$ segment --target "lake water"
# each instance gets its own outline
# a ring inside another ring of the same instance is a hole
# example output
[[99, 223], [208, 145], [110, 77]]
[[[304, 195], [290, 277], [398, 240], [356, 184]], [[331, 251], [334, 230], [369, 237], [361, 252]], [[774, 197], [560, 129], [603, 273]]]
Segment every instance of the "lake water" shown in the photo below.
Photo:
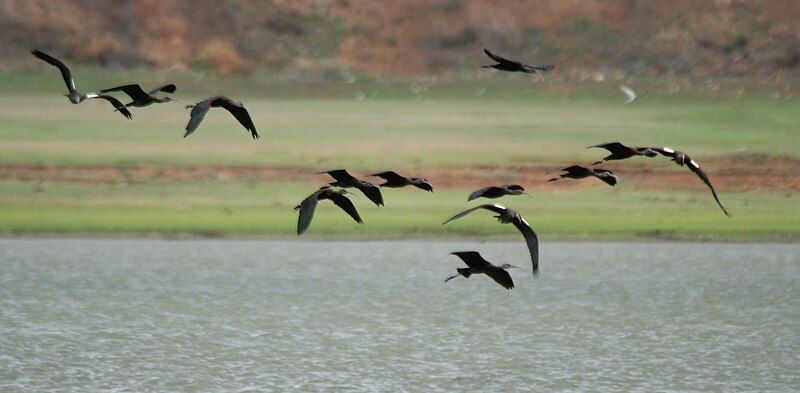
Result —
[[[240, 391], [491, 392], [534, 391], [797, 391], [800, 387], [800, 245], [770, 244], [543, 242], [541, 253], [541, 279], [531, 278], [525, 242], [433, 241], [354, 241], [100, 240], [0, 239], [0, 392], [93, 391]], [[442, 282], [463, 264], [449, 251], [478, 249], [490, 262], [523, 265], [523, 270], [511, 270], [517, 287], [509, 292], [482, 275]]]

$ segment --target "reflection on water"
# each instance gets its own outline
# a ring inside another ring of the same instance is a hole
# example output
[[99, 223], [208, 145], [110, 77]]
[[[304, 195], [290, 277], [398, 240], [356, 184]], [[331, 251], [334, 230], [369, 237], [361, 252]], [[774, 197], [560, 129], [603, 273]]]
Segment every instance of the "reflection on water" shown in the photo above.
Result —
[[511, 271], [518, 286], [509, 292], [482, 275], [441, 282], [462, 264], [450, 251], [477, 249], [491, 262], [527, 266], [529, 259], [524, 242], [436, 241], [365, 241], [359, 242], [263, 241], [36, 240], [0, 239], [0, 391], [93, 390], [152, 391], [577, 391], [796, 390], [800, 383], [800, 246], [773, 244], [607, 243], [545, 242], [541, 251], [542, 278], [534, 280], [527, 269]]

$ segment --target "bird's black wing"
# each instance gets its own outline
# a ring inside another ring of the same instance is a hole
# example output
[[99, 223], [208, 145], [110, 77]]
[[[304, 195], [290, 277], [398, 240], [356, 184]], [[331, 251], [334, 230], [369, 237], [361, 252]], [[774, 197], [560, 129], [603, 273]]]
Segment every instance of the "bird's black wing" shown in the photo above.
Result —
[[340, 194], [332, 193], [329, 197], [330, 200], [339, 207], [352, 217], [357, 223], [363, 223], [363, 222], [353, 203], [345, 196]]
[[625, 151], [629, 149], [628, 147], [624, 145], [619, 142], [610, 142], [612, 143], [607, 143], [595, 145], [587, 147], [588, 148], [602, 148], [607, 150], [612, 153], [624, 152]]
[[459, 251], [450, 253], [458, 257], [466, 264], [471, 268], [476, 269], [483, 271], [485, 266], [489, 264], [477, 251]]
[[197, 128], [210, 108], [208, 101], [203, 101], [196, 104], [192, 109], [190, 114], [190, 118], [185, 130], [184, 138], [193, 133]]
[[374, 203], [379, 206], [383, 206], [384, 204], [383, 198], [380, 189], [377, 185], [368, 182], [360, 181], [355, 185], [364, 195]]
[[76, 87], [70, 71], [67, 66], [57, 59], [42, 52], [37, 50], [33, 50], [32, 53], [34, 56], [52, 65], [57, 67], [60, 71], [68, 89], [71, 92], [76, 90]]
[[511, 275], [506, 270], [502, 269], [491, 269], [483, 272], [491, 278], [496, 282], [505, 288], [509, 290], [515, 287]]
[[127, 118], [130, 119], [132, 118], [132, 115], [125, 105], [113, 97], [107, 95], [90, 93], [86, 95], [86, 99], [103, 99], [109, 102], [122, 114]]
[[500, 205], [494, 204], [483, 204], [485, 205], [480, 205], [466, 210], [452, 217], [443, 223], [443, 225], [460, 218], [478, 209], [484, 209], [492, 211], [501, 214], [507, 210], [506, 208]]
[[521, 66], [521, 63], [517, 61], [509, 60], [496, 55], [491, 52], [487, 49], [484, 49], [484, 52], [492, 59], [498, 62], [499, 63], [511, 64]]
[[102, 90], [101, 89], [101, 93], [113, 92], [114, 91], [122, 91], [135, 101], [148, 101], [150, 98], [149, 94], [144, 91], [138, 84], [128, 84], [130, 85], [125, 85]]
[[710, 189], [715, 200], [726, 215], [726, 216], [730, 217], [731, 215], [721, 203], [714, 188], [711, 183], [709, 179], [705, 173], [695, 161], [690, 158], [688, 164], [689, 169], [697, 175]]
[[491, 190], [499, 190], [499, 188], [494, 186], [488, 186], [490, 187], [485, 187], [475, 191], [471, 193], [468, 197], [468, 201], [471, 201], [482, 196]]
[[320, 172], [317, 174], [327, 173], [332, 177], [338, 182], [347, 184], [351, 184], [357, 182], [358, 180], [347, 172], [346, 170], [342, 169], [335, 169], [337, 170], [332, 170]]
[[176, 85], [172, 84], [168, 84], [159, 87], [148, 92], [147, 94], [152, 95], [156, 94], [160, 92], [173, 93], [177, 90]]
[[295, 208], [296, 210], [299, 209], [299, 214], [297, 228], [297, 234], [300, 235], [304, 233], [308, 228], [313, 218], [316, 207], [318, 203], [318, 198], [321, 191], [317, 191], [306, 198], [302, 201], [300, 205]]
[[230, 112], [247, 130], [251, 132], [253, 139], [259, 139], [260, 137], [246, 108], [243, 104], [237, 103], [226, 97], [219, 97], [211, 101], [211, 106], [221, 106]]
[[513, 225], [520, 230], [524, 237], [530, 254], [532, 265], [532, 269], [534, 277], [539, 277], [539, 271], [538, 267], [539, 261], [539, 249], [538, 236], [526, 221], [520, 216], [518, 220], [514, 220]]
[[406, 182], [406, 178], [400, 175], [393, 171], [387, 171], [383, 172], [377, 173], [370, 175], [373, 176], [382, 178], [385, 180], [391, 185], [404, 185]]

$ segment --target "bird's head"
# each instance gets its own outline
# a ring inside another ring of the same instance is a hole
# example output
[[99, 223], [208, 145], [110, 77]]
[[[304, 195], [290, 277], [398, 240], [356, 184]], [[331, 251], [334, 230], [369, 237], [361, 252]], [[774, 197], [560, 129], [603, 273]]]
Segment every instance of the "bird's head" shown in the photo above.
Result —
[[518, 269], [520, 268], [514, 265], [508, 264], [504, 264], [500, 266], [500, 267], [505, 270], [512, 268], [518, 268]]

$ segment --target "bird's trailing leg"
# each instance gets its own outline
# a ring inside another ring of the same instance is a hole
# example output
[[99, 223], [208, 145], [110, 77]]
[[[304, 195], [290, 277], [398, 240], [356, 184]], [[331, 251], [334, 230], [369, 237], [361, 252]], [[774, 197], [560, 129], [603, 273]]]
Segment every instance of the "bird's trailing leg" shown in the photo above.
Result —
[[444, 282], [446, 282], [450, 281], [450, 280], [458, 277], [462, 275], [461, 274], [458, 274], [451, 276], [444, 280]]

